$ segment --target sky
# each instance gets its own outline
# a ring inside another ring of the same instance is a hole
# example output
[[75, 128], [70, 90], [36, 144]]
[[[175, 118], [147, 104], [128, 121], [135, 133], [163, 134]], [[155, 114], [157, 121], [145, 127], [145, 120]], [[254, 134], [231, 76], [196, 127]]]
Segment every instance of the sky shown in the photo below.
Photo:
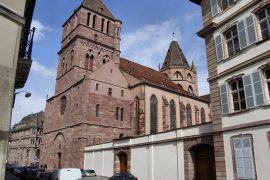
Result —
[[[190, 64], [194, 61], [198, 71], [199, 94], [202, 95], [209, 93], [209, 86], [207, 81], [208, 75], [204, 40], [195, 34], [202, 28], [202, 19], [200, 6], [192, 3], [188, 0], [171, 0], [167, 1], [161, 0], [103, 0], [103, 1], [116, 18], [122, 21], [121, 40], [121, 57], [126, 58], [138, 63], [158, 70], [159, 65], [163, 63], [167, 51], [172, 40], [173, 32], [175, 32], [177, 40]], [[27, 91], [33, 95], [29, 98], [25, 98], [22, 93], [17, 95], [13, 112], [11, 124], [17, 123], [26, 115], [44, 110], [46, 105], [46, 98], [54, 95], [56, 72], [58, 60], [58, 56], [57, 52], [60, 50], [62, 33], [62, 25], [82, 2], [82, 0], [37, 0], [32, 23], [32, 27], [36, 27], [37, 30], [35, 34], [33, 52], [32, 56], [33, 62], [27, 82], [24, 88], [16, 91]]]

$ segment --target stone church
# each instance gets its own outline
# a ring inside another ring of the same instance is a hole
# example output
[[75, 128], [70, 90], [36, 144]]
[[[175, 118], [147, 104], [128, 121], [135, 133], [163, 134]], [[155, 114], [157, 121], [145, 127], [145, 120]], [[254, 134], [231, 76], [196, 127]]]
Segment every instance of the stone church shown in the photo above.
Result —
[[[45, 112], [43, 148], [42, 146], [40, 164], [47, 164], [49, 169], [65, 167], [85, 168], [85, 146], [99, 145], [120, 140], [181, 131], [190, 128], [209, 125], [211, 120], [209, 96], [198, 96], [197, 72], [195, 64], [190, 65], [177, 41], [173, 39], [170, 44], [161, 69], [157, 71], [126, 59], [121, 58], [120, 42], [122, 22], [114, 17], [110, 11], [101, 0], [84, 0], [82, 3], [63, 25], [62, 45], [59, 54], [58, 66], [55, 91], [55, 95], [47, 100]], [[130, 160], [130, 150], [125, 146], [122, 150], [114, 149], [115, 164], [113, 165], [114, 171], [130, 171], [130, 162], [120, 169], [117, 159], [119, 153], [126, 153], [126, 159]], [[206, 135], [202, 137], [191, 134], [188, 140], [189, 146], [196, 145], [200, 140], [212, 144], [212, 137]], [[187, 164], [192, 159], [187, 155]]]

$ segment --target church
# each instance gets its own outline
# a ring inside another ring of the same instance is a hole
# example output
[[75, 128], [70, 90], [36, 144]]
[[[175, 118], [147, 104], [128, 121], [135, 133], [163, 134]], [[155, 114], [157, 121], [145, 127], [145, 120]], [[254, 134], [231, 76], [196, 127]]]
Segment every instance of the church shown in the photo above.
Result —
[[[193, 179], [195, 172], [203, 174], [211, 179], [215, 176], [215, 165], [209, 95], [199, 96], [198, 89], [197, 70], [194, 62], [190, 65], [177, 41], [173, 39], [170, 44], [162, 66], [158, 71], [136, 63], [128, 59], [121, 58], [121, 28], [122, 22], [115, 17], [101, 0], [84, 0], [63, 25], [63, 34], [59, 56], [55, 92], [54, 96], [49, 98], [46, 103], [43, 141], [40, 164], [47, 165], [49, 170], [66, 167], [93, 168], [99, 175], [110, 176], [115, 172], [131, 172], [140, 179], [160, 179], [164, 173], [172, 180], [181, 177], [185, 179]], [[142, 173], [141, 168], [149, 170]]]

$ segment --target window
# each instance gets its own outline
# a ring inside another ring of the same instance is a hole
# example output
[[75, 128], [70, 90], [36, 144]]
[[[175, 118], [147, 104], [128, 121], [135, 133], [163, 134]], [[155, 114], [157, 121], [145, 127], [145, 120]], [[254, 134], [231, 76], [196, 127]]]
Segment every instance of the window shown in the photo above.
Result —
[[104, 25], [105, 19], [102, 19], [101, 30], [103, 33], [104, 29]]
[[190, 81], [192, 81], [192, 77], [189, 73], [187, 76], [187, 80]]
[[183, 80], [183, 78], [182, 74], [178, 71], [173, 75], [176, 76], [177, 79]]
[[95, 28], [96, 26], [96, 15], [94, 15], [93, 18], [92, 24], [92, 28]]
[[121, 108], [121, 121], [123, 121], [124, 117], [124, 108]]
[[187, 126], [192, 126], [192, 110], [190, 104], [188, 104], [186, 108], [187, 120]]
[[227, 50], [228, 56], [230, 57], [234, 55], [235, 54], [240, 51], [239, 41], [237, 29], [236, 25], [234, 26], [233, 26], [228, 30], [224, 33], [224, 36], [226, 40]]
[[63, 115], [66, 109], [67, 101], [67, 100], [66, 96], [62, 96], [60, 100], [60, 111], [61, 115]]
[[96, 90], [99, 90], [99, 83], [96, 83]]
[[110, 23], [111, 22], [107, 21], [107, 28], [106, 33], [109, 34], [110, 27]]
[[195, 110], [195, 120], [196, 124], [199, 124], [199, 119], [200, 115], [199, 117], [200, 114], [199, 109], [197, 105], [194, 106]]
[[189, 87], [188, 90], [193, 96], [194, 92], [193, 89], [190, 85]]
[[85, 63], [85, 69], [92, 71], [93, 69], [93, 63], [94, 57], [92, 54], [90, 57], [89, 53], [87, 53]]
[[90, 25], [90, 21], [91, 13], [88, 13], [87, 16], [87, 26], [89, 26]]
[[170, 130], [172, 130], [176, 129], [176, 109], [174, 100], [171, 100], [170, 103]]
[[235, 80], [231, 82], [230, 81], [231, 94], [232, 102], [234, 110], [235, 111], [243, 110], [246, 109], [246, 105], [245, 94], [244, 89], [243, 82], [242, 78], [239, 78]]
[[262, 39], [265, 39], [270, 37], [270, 7], [268, 7], [263, 10], [259, 12], [257, 16], [258, 16], [259, 23], [262, 37]]
[[150, 99], [150, 114], [151, 126], [150, 133], [152, 134], [156, 134], [157, 132], [157, 120], [158, 116], [157, 118], [158, 108], [158, 103], [157, 99], [155, 95], [152, 95]]
[[181, 127], [185, 127], [186, 117], [186, 110], [185, 106], [181, 101], [180, 103], [180, 119]]
[[98, 39], [98, 35], [96, 33], [94, 36], [94, 41], [97, 41]]
[[268, 99], [269, 102], [270, 98], [270, 68], [269, 68], [265, 70], [264, 73], [265, 80], [266, 88]]
[[238, 179], [256, 179], [254, 161], [253, 151], [253, 147], [252, 136], [250, 135], [241, 135], [233, 137], [232, 136], [233, 155], [235, 174], [235, 178]]
[[121, 90], [121, 97], [124, 97], [124, 90]]
[[222, 9], [224, 10], [233, 5], [234, 4], [234, 0], [222, 0]]
[[98, 103], [96, 106], [96, 117], [99, 117], [99, 113], [100, 105]]
[[119, 109], [121, 108], [117, 107], [116, 110], [115, 114], [116, 112], [116, 120], [120, 119], [119, 118]]
[[205, 112], [204, 108], [201, 108], [201, 123], [205, 123], [206, 121]]
[[109, 88], [108, 91], [108, 96], [112, 96], [112, 88]]
[[135, 132], [138, 136], [140, 133], [140, 129], [139, 114], [139, 106], [140, 106], [139, 102], [139, 98], [137, 96], [135, 99]]

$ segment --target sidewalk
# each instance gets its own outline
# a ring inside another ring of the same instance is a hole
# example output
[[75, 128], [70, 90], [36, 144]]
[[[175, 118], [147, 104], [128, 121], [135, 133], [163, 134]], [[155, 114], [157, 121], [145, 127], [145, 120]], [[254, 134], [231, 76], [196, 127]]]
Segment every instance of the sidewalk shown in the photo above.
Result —
[[5, 180], [21, 180], [19, 178], [13, 175], [10, 171], [6, 171]]

